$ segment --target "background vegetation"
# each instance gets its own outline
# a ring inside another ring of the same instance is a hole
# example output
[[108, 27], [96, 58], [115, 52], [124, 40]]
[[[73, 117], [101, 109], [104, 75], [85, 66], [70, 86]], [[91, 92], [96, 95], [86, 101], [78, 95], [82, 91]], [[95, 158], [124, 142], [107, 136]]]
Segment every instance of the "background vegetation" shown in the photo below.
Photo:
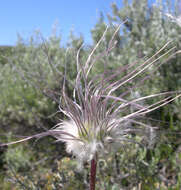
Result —
[[[19, 37], [17, 45], [12, 47], [0, 47], [0, 135], [1, 142], [10, 141], [14, 140], [22, 136], [27, 136], [41, 132], [51, 128], [64, 116], [58, 112], [58, 107], [62, 83], [66, 67], [67, 89], [68, 93], [72, 96], [72, 89], [76, 74], [76, 55], [84, 40], [82, 36], [78, 37], [71, 34], [67, 47], [61, 46], [61, 37], [53, 33], [46, 42], [40, 33], [36, 32], [29, 40], [28, 42]], [[114, 190], [127, 189], [158, 190], [180, 190], [181, 186], [181, 139], [180, 141], [181, 100], [179, 99], [174, 102], [156, 111], [149, 115], [147, 121], [154, 126], [158, 126], [161, 128], [155, 138], [155, 142], [149, 149], [133, 144], [113, 154], [105, 160], [100, 160], [98, 164], [97, 189]], [[112, 13], [107, 15], [109, 22], [109, 29], [104, 40], [96, 51], [96, 55], [107, 47], [115, 28], [121, 23], [127, 19], [120, 32], [116, 37], [117, 42], [116, 46], [112, 51], [109, 57], [97, 61], [95, 69], [91, 72], [92, 77], [106, 69], [111, 70], [120, 66], [130, 63], [143, 60], [152, 55], [165, 44], [169, 41], [172, 41], [172, 46], [176, 45], [178, 51], [181, 49], [181, 28], [166, 16], [165, 12], [170, 13], [176, 17], [181, 13], [177, 8], [179, 7], [176, 0], [175, 7], [170, 7], [169, 2], [159, 3], [152, 5], [148, 4], [147, 0], [133, 0], [129, 3], [125, 0], [123, 8], [118, 8], [116, 4], [112, 4]], [[73, 158], [65, 152], [64, 145], [60, 143], [56, 144], [52, 138], [44, 138], [37, 141], [30, 141], [22, 144], [5, 147], [0, 147], [0, 189], [7, 190], [12, 189], [16, 190], [23, 189], [28, 189], [35, 190], [42, 189], [46, 190], [63, 189], [86, 189], [88, 185], [88, 180], [89, 176], [88, 171], [89, 165], [85, 163], [85, 170], [80, 173], [77, 171], [76, 164]], [[160, 91], [180, 90], [181, 84], [181, 55], [177, 54], [163, 65], [151, 76], [150, 80], [144, 83], [144, 88], [133, 90], [141, 95], [146, 94], [151, 94]], [[87, 57], [92, 47], [94, 47], [102, 35], [106, 27], [103, 15], [100, 15], [100, 18], [91, 32], [92, 33], [93, 45], [84, 45], [80, 51], [80, 58], [83, 63]], [[147, 142], [140, 142], [144, 145]]]

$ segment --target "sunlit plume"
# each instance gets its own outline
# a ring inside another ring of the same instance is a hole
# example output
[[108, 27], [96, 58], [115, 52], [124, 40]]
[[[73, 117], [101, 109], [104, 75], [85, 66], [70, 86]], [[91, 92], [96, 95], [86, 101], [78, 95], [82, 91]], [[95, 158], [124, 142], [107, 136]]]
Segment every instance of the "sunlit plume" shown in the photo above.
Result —
[[[66, 92], [66, 76], [65, 74], [62, 90], [62, 94], [59, 109], [64, 114], [66, 119], [47, 131], [15, 142], [4, 144], [7, 145], [22, 142], [34, 138], [38, 138], [50, 135], [56, 138], [56, 142], [65, 142], [67, 152], [73, 154], [79, 162], [80, 166], [85, 162], [88, 162], [96, 157], [106, 156], [106, 155], [116, 151], [120, 148], [126, 146], [127, 143], [137, 143], [143, 147], [142, 139], [146, 140], [148, 146], [152, 147], [155, 141], [156, 131], [159, 126], [151, 126], [150, 122], [145, 122], [140, 118], [145, 118], [147, 114], [167, 104], [177, 98], [181, 96], [178, 92], [165, 92], [141, 96], [139, 89], [143, 87], [146, 81], [153, 77], [154, 72], [164, 63], [162, 61], [164, 57], [169, 58], [176, 55], [175, 46], [166, 51], [165, 50], [170, 45], [170, 41], [166, 44], [150, 58], [126, 65], [121, 66], [115, 70], [105, 70], [102, 74], [92, 75], [92, 70], [97, 61], [104, 58], [109, 57], [109, 53], [116, 47], [115, 36], [120, 32], [120, 25], [115, 31], [108, 45], [103, 52], [102, 52], [97, 56], [96, 51], [101, 43], [103, 42], [108, 29], [108, 27], [96, 45], [90, 53], [85, 63], [81, 64], [79, 57], [80, 49], [77, 54], [77, 73], [74, 88], [72, 96]], [[135, 135], [140, 137], [138, 141], [136, 140]], [[151, 104], [146, 103], [150, 99]]]

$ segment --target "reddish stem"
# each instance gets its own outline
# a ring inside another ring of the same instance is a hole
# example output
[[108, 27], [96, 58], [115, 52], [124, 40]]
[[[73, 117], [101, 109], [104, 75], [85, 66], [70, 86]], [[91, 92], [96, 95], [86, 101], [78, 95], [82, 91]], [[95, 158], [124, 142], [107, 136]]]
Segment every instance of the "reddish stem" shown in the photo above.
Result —
[[96, 175], [96, 170], [97, 162], [95, 158], [94, 157], [91, 161], [91, 165], [90, 176], [90, 190], [95, 190]]

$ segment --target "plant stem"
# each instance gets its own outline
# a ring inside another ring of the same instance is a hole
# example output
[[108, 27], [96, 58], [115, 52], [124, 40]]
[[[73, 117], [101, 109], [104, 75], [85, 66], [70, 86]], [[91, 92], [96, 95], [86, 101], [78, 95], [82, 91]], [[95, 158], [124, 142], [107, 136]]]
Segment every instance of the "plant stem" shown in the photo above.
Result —
[[95, 157], [91, 160], [91, 164], [90, 177], [90, 190], [95, 190], [96, 175], [96, 171], [97, 161]]

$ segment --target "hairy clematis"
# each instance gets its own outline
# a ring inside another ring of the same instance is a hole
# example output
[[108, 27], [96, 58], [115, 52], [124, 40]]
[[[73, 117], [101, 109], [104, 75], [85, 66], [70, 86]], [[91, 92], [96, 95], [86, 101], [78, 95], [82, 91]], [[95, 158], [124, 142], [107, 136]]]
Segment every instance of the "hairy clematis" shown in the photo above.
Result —
[[[55, 127], [48, 131], [11, 143], [7, 143], [6, 145], [24, 141], [33, 138], [37, 138], [49, 135], [55, 137], [57, 141], [65, 142], [67, 152], [73, 154], [78, 161], [80, 168], [84, 162], [90, 162], [91, 166], [90, 170], [90, 189], [95, 190], [96, 163], [100, 156], [104, 156], [117, 150], [126, 143], [137, 143], [133, 137], [135, 135], [139, 135], [148, 141], [148, 145], [150, 146], [154, 143], [155, 135], [155, 128], [146, 123], [142, 122], [141, 118], [147, 114], [167, 104], [180, 96], [177, 92], [166, 92], [145, 96], [141, 96], [137, 89], [138, 87], [142, 86], [145, 81], [149, 79], [147, 73], [149, 72], [151, 76], [155, 70], [163, 63], [159, 60], [171, 53], [171, 57], [178, 52], [172, 53], [175, 49], [175, 47], [166, 52], [164, 51], [169, 43], [164, 46], [154, 55], [143, 62], [137, 63], [132, 63], [121, 67], [114, 71], [106, 71], [91, 78], [90, 75], [92, 69], [97, 60], [109, 54], [116, 44], [114, 43], [114, 39], [120, 28], [118, 27], [104, 52], [103, 52], [97, 57], [93, 57], [95, 51], [104, 38], [107, 30], [104, 33], [99, 41], [90, 54], [85, 64], [81, 64], [79, 61], [79, 50], [77, 54], [77, 75], [75, 81], [75, 85], [72, 99], [66, 92], [65, 78], [62, 90], [62, 95], [59, 110], [65, 115], [67, 119], [58, 123]], [[147, 105], [146, 101], [157, 97], [157, 101]], [[151, 68], [155, 65], [155, 69]]]
[[116, 120], [108, 121], [100, 121], [96, 123], [89, 123], [85, 121], [81, 121], [82, 124], [84, 129], [81, 131], [74, 121], [70, 120], [71, 121], [65, 121], [58, 124], [58, 125], [54, 131], [56, 131], [60, 133], [60, 135], [56, 135], [56, 138], [66, 143], [66, 148], [67, 152], [72, 154], [76, 157], [79, 162], [78, 162], [80, 167], [84, 162], [91, 161], [94, 157], [97, 154], [101, 156], [106, 156], [110, 151], [112, 152], [117, 150], [120, 146], [120, 141], [125, 139], [129, 132], [128, 126], [124, 130], [124, 126], [120, 127], [116, 125], [119, 125]]
[[[156, 63], [158, 68], [162, 63], [156, 62], [164, 56], [170, 53], [174, 48], [165, 53], [162, 52], [168, 44], [167, 44], [154, 55], [142, 63], [138, 64], [132, 64], [122, 67], [117, 71], [111, 72], [106, 75], [105, 73], [99, 75], [92, 79], [89, 76], [90, 72], [93, 67], [96, 60], [92, 60], [92, 56], [95, 50], [104, 37], [106, 30], [105, 32], [100, 40], [89, 56], [85, 65], [81, 65], [77, 59], [77, 74], [74, 91], [74, 96], [72, 100], [66, 93], [65, 84], [64, 84], [62, 92], [62, 101], [60, 105], [60, 111], [66, 115], [67, 121], [60, 122], [52, 131], [57, 133], [55, 136], [58, 141], [62, 141], [66, 143], [66, 150], [74, 155], [78, 161], [80, 167], [85, 162], [91, 162], [90, 175], [90, 189], [95, 190], [96, 163], [99, 158], [100, 157], [118, 150], [121, 146], [128, 142], [132, 142], [137, 143], [133, 140], [132, 135], [136, 134], [141, 136], [147, 140], [150, 147], [153, 145], [155, 138], [155, 128], [144, 123], [138, 118], [172, 101], [180, 96], [180, 95], [173, 97], [173, 92], [165, 92], [141, 97], [138, 91], [134, 97], [133, 94], [134, 89], [149, 78], [143, 74]], [[109, 51], [114, 47], [113, 38], [108, 47], [102, 55], [109, 54]], [[156, 98], [160, 99], [158, 101], [150, 105], [143, 102], [149, 99]], [[117, 80], [114, 79], [122, 73], [128, 73]], [[129, 86], [129, 88], [125, 88], [125, 84]], [[115, 36], [119, 28], [118, 28], [113, 37]], [[127, 100], [129, 94], [131, 98]], [[135, 84], [131, 86], [131, 88], [129, 84]], [[133, 82], [136, 78], [136, 83]], [[120, 91], [119, 95], [116, 94]]]

